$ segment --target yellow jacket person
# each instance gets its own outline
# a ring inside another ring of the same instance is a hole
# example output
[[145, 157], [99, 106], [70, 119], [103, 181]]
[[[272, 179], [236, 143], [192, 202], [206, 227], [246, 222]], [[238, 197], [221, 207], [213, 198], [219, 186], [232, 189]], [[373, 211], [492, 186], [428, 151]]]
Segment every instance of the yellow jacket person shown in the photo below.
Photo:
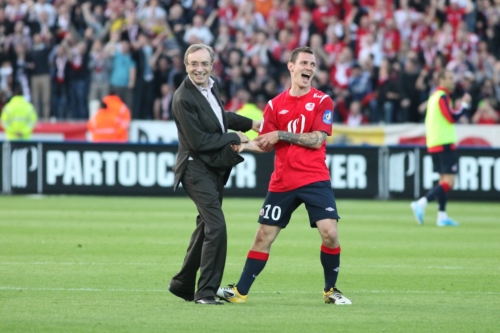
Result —
[[2, 111], [1, 118], [2, 125], [4, 129], [6, 138], [8, 140], [30, 140], [32, 133], [37, 121], [37, 114], [33, 105], [24, 98], [20, 88], [14, 88], [14, 95], [4, 107]]

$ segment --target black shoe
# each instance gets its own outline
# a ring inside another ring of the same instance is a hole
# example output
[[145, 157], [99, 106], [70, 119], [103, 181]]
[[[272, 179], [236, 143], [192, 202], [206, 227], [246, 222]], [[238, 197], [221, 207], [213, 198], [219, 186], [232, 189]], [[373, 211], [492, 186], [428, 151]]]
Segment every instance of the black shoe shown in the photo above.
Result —
[[216, 305], [222, 305], [224, 304], [220, 301], [215, 299], [215, 297], [211, 296], [213, 297], [208, 297], [200, 299], [195, 301], [196, 304]]
[[169, 285], [168, 290], [173, 294], [178, 297], [183, 299], [186, 301], [190, 302], [194, 301], [194, 293], [187, 293], [176, 290], [176, 289]]

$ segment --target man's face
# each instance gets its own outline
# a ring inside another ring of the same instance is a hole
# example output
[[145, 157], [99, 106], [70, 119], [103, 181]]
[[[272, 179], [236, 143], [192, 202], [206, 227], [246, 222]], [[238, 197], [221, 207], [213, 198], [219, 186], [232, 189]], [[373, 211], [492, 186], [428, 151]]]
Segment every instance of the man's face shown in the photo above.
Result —
[[289, 62], [288, 64], [288, 68], [291, 74], [292, 84], [297, 86], [303, 89], [310, 86], [316, 70], [315, 56], [312, 54], [304, 52], [299, 53], [295, 63]]
[[442, 80], [442, 86], [451, 92], [453, 92], [455, 88], [454, 76], [452, 72], [448, 71], [445, 73], [445, 77]]
[[186, 71], [194, 83], [200, 86], [206, 87], [212, 70], [212, 63], [211, 59], [210, 54], [207, 49], [200, 49], [188, 55], [187, 60], [186, 67]]

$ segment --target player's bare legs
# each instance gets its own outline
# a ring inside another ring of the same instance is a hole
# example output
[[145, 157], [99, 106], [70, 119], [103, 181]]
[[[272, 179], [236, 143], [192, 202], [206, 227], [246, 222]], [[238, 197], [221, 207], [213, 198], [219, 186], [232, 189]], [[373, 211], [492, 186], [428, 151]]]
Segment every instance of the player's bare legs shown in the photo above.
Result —
[[333, 219], [325, 219], [316, 222], [316, 225], [322, 239], [323, 245], [330, 248], [336, 248], [340, 246], [338, 238], [337, 224], [337, 220]]
[[340, 267], [340, 254], [341, 250], [338, 238], [337, 219], [324, 219], [316, 222], [316, 226], [322, 239], [322, 243], [320, 255], [321, 262], [324, 270], [325, 286], [323, 292], [325, 303], [333, 303], [338, 305], [351, 304], [351, 301], [344, 296], [336, 287], [336, 283]]
[[271, 246], [281, 230], [280, 227], [262, 224], [260, 224], [256, 234], [254, 242], [250, 250], [252, 251], [261, 252], [269, 254]]

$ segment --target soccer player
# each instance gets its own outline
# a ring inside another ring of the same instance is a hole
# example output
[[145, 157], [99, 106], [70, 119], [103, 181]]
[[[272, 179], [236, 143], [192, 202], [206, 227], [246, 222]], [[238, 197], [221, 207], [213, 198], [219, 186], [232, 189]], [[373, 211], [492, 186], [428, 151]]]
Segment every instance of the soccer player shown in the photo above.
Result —
[[434, 171], [439, 173], [439, 183], [424, 196], [417, 201], [411, 202], [411, 207], [418, 223], [423, 225], [425, 208], [430, 201], [437, 199], [439, 206], [437, 221], [437, 226], [441, 227], [450, 226], [457, 226], [460, 224], [448, 217], [446, 212], [447, 194], [454, 186], [455, 176], [457, 172], [457, 157], [455, 151], [455, 145], [457, 140], [455, 127], [454, 123], [462, 116], [464, 110], [468, 109], [471, 98], [469, 94], [465, 94], [462, 99], [461, 108], [455, 111], [451, 108], [450, 94], [455, 88], [454, 76], [452, 72], [448, 70], [442, 70], [438, 75], [438, 86], [436, 90], [430, 97], [428, 101], [427, 111], [425, 120], [426, 128], [426, 143], [428, 150], [432, 157]]
[[326, 137], [332, 133], [333, 109], [333, 102], [329, 96], [310, 86], [316, 70], [316, 63], [314, 54], [309, 47], [300, 47], [293, 51], [287, 64], [291, 77], [291, 88], [277, 96], [266, 104], [261, 132], [256, 139], [240, 146], [241, 151], [246, 150], [257, 152], [266, 152], [275, 149], [275, 167], [269, 185], [269, 190], [260, 213], [258, 230], [253, 244], [248, 254], [242, 274], [237, 284], [218, 289], [217, 295], [220, 299], [233, 303], [245, 303], [252, 284], [264, 268], [269, 257], [271, 246], [281, 230], [287, 226], [294, 210], [304, 203], [308, 212], [310, 227], [318, 229], [322, 242], [320, 253], [320, 260], [324, 269], [325, 286], [323, 292], [323, 298], [326, 303], [341, 304], [352, 304], [335, 286], [339, 272], [341, 248], [338, 237], [337, 222], [339, 218], [330, 180], [329, 171], [326, 166]]

